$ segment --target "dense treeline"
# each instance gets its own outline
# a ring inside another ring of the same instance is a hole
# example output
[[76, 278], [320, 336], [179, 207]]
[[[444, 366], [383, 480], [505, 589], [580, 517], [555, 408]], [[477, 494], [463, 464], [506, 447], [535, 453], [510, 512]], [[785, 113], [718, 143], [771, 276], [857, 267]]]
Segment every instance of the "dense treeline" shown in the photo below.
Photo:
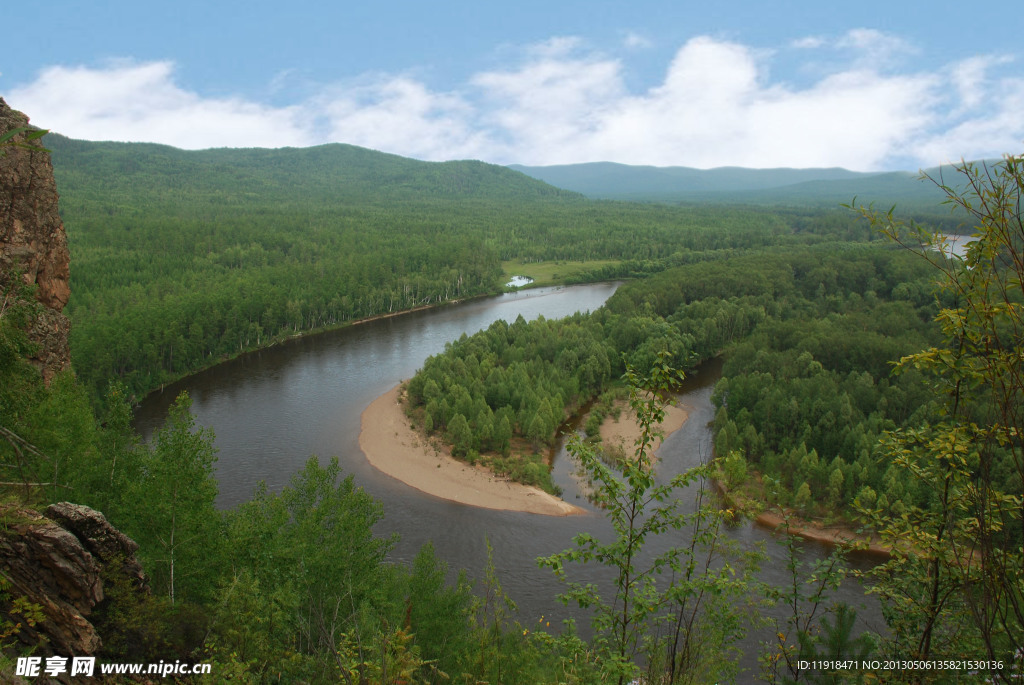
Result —
[[858, 495], [873, 505], [878, 492], [883, 506], [899, 508], [906, 489], [905, 479], [879, 460], [882, 432], [916, 422], [927, 410], [932, 396], [915, 372], [892, 377], [891, 361], [937, 342], [934, 304], [919, 295], [930, 287], [926, 276], [918, 272], [918, 280], [893, 286], [878, 278], [865, 291], [851, 284], [834, 286], [826, 296], [809, 298], [798, 291], [783, 299], [776, 316], [730, 350], [713, 399], [719, 407], [715, 423], [715, 447], [732, 486], [745, 486], [747, 464], [763, 474], [763, 490], [756, 493], [758, 499], [782, 506], [794, 506], [807, 515], [833, 511], [854, 512], [850, 506]]
[[780, 505], [799, 504], [809, 515], [818, 501], [833, 510], [852, 502], [857, 495], [899, 509], [908, 487], [877, 461], [881, 432], [903, 425], [925, 410], [930, 395], [913, 372], [890, 379], [891, 361], [936, 341], [929, 266], [905, 252], [886, 247], [835, 246], [771, 252], [679, 267], [624, 286], [597, 312], [556, 321], [497, 323], [482, 332], [450, 344], [444, 353], [430, 358], [409, 384], [410, 405], [421, 408], [425, 429], [444, 435], [458, 456], [490, 451], [509, 456], [511, 434], [535, 449], [551, 442], [563, 420], [621, 376], [627, 364], [643, 372], [666, 351], [679, 363], [692, 364], [725, 352], [724, 377], [716, 391], [715, 445], [732, 483], [738, 487], [748, 482], [748, 468], [764, 473], [767, 500]]
[[291, 150], [212, 150], [188, 152], [157, 145], [83, 142], [52, 136], [50, 142], [72, 257], [72, 347], [76, 370], [98, 398], [111, 378], [120, 378], [135, 395], [238, 352], [267, 345], [291, 335], [377, 315], [501, 290], [503, 260], [613, 260], [624, 264], [585, 274], [587, 280], [646, 274], [698, 259], [716, 258], [773, 245], [867, 238], [870, 234], [848, 216], [835, 213], [766, 212], [749, 208], [678, 207], [590, 201], [503, 168], [476, 162], [425, 163], [343, 145]]
[[[641, 316], [653, 321], [662, 354], [648, 367], [665, 379], [664, 352], [695, 354], [705, 331], [722, 331], [721, 323], [709, 327], [722, 305], [759, 314], [753, 330], [725, 347], [724, 375], [714, 392], [717, 477], [755, 499], [780, 506], [787, 528], [794, 510], [807, 517], [853, 514], [889, 546], [889, 558], [863, 577], [881, 602], [887, 633], [855, 635], [855, 612], [839, 605], [817, 623], [798, 611], [803, 601], [816, 609], [827, 590], [839, 583], [836, 555], [815, 564], [811, 593], [802, 593], [793, 556], [786, 567], [794, 574], [792, 590], [771, 591], [794, 608], [764, 655], [762, 675], [771, 681], [796, 682], [808, 675], [801, 665], [821, 655], [909, 654], [913, 659], [962, 659], [985, 655], [969, 666], [999, 682], [1013, 682], [1024, 668], [1020, 646], [1024, 624], [1021, 544], [1024, 516], [1022, 339], [1024, 226], [1020, 213], [1024, 160], [1011, 156], [988, 168], [959, 167], [957, 188], [943, 187], [951, 204], [973, 223], [975, 239], [958, 258], [933, 249], [944, 241], [929, 229], [866, 209], [859, 212], [910, 253], [848, 247], [827, 252], [799, 251], [674, 269], [621, 289], [596, 316]], [[607, 548], [589, 536], [578, 536], [577, 548], [551, 561], [557, 573], [561, 558], [612, 559], [627, 575], [634, 570], [623, 538]], [[621, 467], [634, 495], [647, 498], [645, 468]], [[920, 683], [922, 671], [872, 672], [870, 677]], [[588, 471], [604, 482], [609, 471], [576, 443]], [[628, 503], [616, 511], [618, 533], [634, 530]], [[572, 594], [584, 606], [592, 606], [591, 587], [575, 585]], [[624, 603], [617, 614], [604, 616], [626, 630], [630, 616]], [[606, 491], [615, 499], [627, 490], [624, 481]], [[695, 311], [694, 330], [683, 333]], [[675, 661], [664, 672], [675, 678]], [[659, 495], [650, 502], [672, 501]]]
[[[617, 573], [611, 590], [569, 580], [563, 599], [594, 609], [595, 636], [586, 642], [569, 630], [557, 636], [516, 625], [492, 568], [473, 590], [462, 575], [453, 583], [428, 545], [409, 567], [384, 560], [392, 542], [372, 534], [382, 508], [340, 473], [336, 463], [311, 460], [279, 494], [259, 490], [251, 501], [225, 513], [216, 511], [213, 436], [194, 426], [186, 396], [173, 406], [167, 424], [147, 446], [131, 431], [129, 392], [112, 383], [103, 416], [93, 415], [88, 389], [67, 372], [47, 386], [23, 358], [29, 349], [23, 330], [36, 308], [16, 284], [0, 297], [0, 462], [17, 484], [4, 494], [32, 504], [67, 498], [97, 507], [139, 543], [155, 594], [145, 595], [105, 577], [106, 603], [91, 616], [104, 638], [104, 658], [111, 661], [213, 661], [217, 679], [244, 682], [716, 682], [738, 678], [734, 649], [745, 636], [745, 619], [765, 608], [740, 605], [752, 593], [792, 608], [763, 654], [761, 675], [774, 683], [816, 680], [800, 663], [838, 655], [922, 660], [988, 657], [977, 670], [1006, 683], [1019, 676], [1022, 627], [1021, 543], [1022, 271], [1024, 244], [1020, 208], [1024, 163], [1011, 157], [1004, 172], [974, 177], [973, 193], [960, 203], [979, 222], [982, 238], [963, 262], [935, 259], [946, 289], [937, 297], [943, 340], [931, 348], [933, 301], [921, 264], [898, 252], [866, 246], [796, 248], [793, 233], [734, 232], [733, 260], [692, 263], [625, 287], [599, 312], [558, 322], [504, 324], [452, 344], [416, 392], [425, 404], [452, 400], [467, 424], [484, 425], [493, 415], [538, 424], [561, 415], [624, 367], [645, 436], [624, 482], [596, 459], [587, 459], [615, 530], [611, 543], [581, 533], [574, 548], [538, 561], [562, 579], [573, 562], [600, 562]], [[895, 544], [891, 560], [875, 572], [889, 634], [853, 636], [855, 614], [839, 605], [812, 619], [842, 575], [835, 556], [814, 564], [805, 583], [790, 539], [792, 585], [783, 589], [753, 584], [753, 566], [722, 544], [723, 515], [697, 491], [697, 508], [685, 515], [676, 488], [707, 476], [707, 468], [688, 472], [666, 487], [656, 484], [646, 451], [661, 409], [641, 388], [668, 389], [674, 375], [666, 356], [689, 363], [724, 351], [727, 357], [716, 436], [727, 477], [741, 481], [749, 463], [786, 472], [768, 492], [806, 510], [812, 500], [864, 501], [880, 477], [888, 508], [866, 505], [866, 516]], [[648, 535], [686, 530], [693, 538], [651, 559], [636, 555]], [[191, 212], [197, 207], [185, 172], [166, 191]], [[453, 167], [436, 172], [454, 194], [474, 184]], [[236, 200], [237, 184], [210, 190], [207, 210]], [[899, 363], [905, 375], [890, 379], [885, 363], [906, 346], [919, 350]], [[876, 430], [886, 431], [884, 448], [870, 464], [860, 461]], [[787, 249], [742, 255], [758, 239], [789, 244]], [[21, 628], [10, 613], [0, 618], [0, 636], [11, 639]], [[900, 670], [883, 674], [895, 682], [920, 682], [920, 672]], [[17, 591], [0, 583], [0, 606], [11, 607]], [[493, 434], [478, 445], [505, 448]], [[0, 656], [0, 673], [9, 674], [12, 663]], [[197, 244], [192, 232], [175, 249]], [[395, 161], [388, 183], [405, 168]]]
[[492, 468], [509, 474], [516, 480], [553, 490], [545, 461], [518, 456], [510, 461], [513, 441], [528, 442], [534, 451], [552, 443], [558, 428], [575, 408], [598, 392], [620, 368], [613, 351], [605, 344], [600, 327], [582, 314], [555, 322], [541, 318], [529, 325], [520, 316], [512, 325], [499, 320], [482, 332], [447, 345], [445, 354], [432, 356], [406, 387], [411, 408], [422, 407], [420, 419], [428, 435], [437, 432], [446, 437], [455, 455], [474, 461], [483, 453], [501, 454], [490, 459]]
[[[337, 460], [310, 460], [280, 493], [259, 489], [250, 501], [228, 511], [216, 510], [215, 450], [212, 433], [195, 425], [186, 395], [177, 399], [163, 428], [145, 445], [131, 427], [131, 407], [123, 386], [113, 385], [103, 415], [95, 416], [85, 387], [66, 371], [46, 387], [37, 369], [26, 363], [24, 325], [34, 314], [36, 306], [14, 291], [0, 293], [6, 306], [0, 310], [0, 462], [6, 475], [0, 511], [7, 521], [11, 504], [45, 507], [49, 501], [70, 501], [91, 506], [140, 545], [138, 553], [153, 591], [146, 595], [113, 568], [103, 579], [104, 601], [88, 617], [103, 639], [100, 662], [209, 662], [217, 682], [397, 682], [414, 674], [422, 682], [496, 682], [529, 683], [553, 680], [564, 655], [548, 640], [536, 638], [519, 627], [493, 570], [475, 584], [461, 574], [453, 580], [428, 543], [408, 566], [385, 559], [395, 540], [374, 534], [373, 527], [384, 514], [381, 506], [339, 471]], [[6, 582], [0, 584], [0, 677], [14, 678], [13, 646], [38, 607]]]

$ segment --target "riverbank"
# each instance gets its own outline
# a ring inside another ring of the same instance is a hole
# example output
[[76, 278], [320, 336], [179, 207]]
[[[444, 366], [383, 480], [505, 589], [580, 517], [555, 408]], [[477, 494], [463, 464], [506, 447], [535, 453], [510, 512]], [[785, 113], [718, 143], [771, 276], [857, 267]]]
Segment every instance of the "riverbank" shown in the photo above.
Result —
[[[642, 433], [642, 428], [637, 420], [635, 413], [625, 400], [618, 400], [613, 407], [619, 411], [613, 411], [606, 416], [600, 427], [599, 433], [603, 450], [608, 451], [622, 452], [622, 456], [634, 456], [636, 444]], [[665, 418], [658, 428], [665, 438], [681, 428], [688, 418], [688, 411], [677, 405], [669, 405], [665, 408]], [[655, 453], [663, 442], [663, 438], [654, 440], [651, 450]]]
[[787, 533], [812, 541], [833, 545], [848, 545], [860, 551], [865, 551], [880, 556], [889, 557], [891, 550], [874, 537], [869, 538], [854, 531], [849, 527], [842, 524], [827, 526], [793, 517], [789, 519], [788, 532], [786, 528], [786, 518], [775, 512], [762, 512], [755, 517], [755, 524], [759, 526], [783, 533]]
[[848, 524], [840, 522], [828, 525], [821, 522], [803, 518], [790, 511], [784, 511], [777, 508], [771, 511], [763, 509], [766, 500], [752, 498], [740, 493], [728, 490], [720, 479], [713, 479], [712, 484], [726, 507], [738, 512], [745, 512], [752, 518], [754, 525], [783, 535], [788, 534], [812, 541], [832, 545], [848, 545], [860, 551], [886, 558], [890, 557], [891, 549], [883, 544], [878, 536], [859, 533]]
[[519, 511], [551, 516], [564, 516], [584, 513], [580, 509], [539, 489], [499, 477], [482, 466], [474, 466], [454, 458], [446, 448], [431, 444], [427, 437], [412, 427], [400, 404], [401, 384], [374, 400], [362, 414], [359, 445], [370, 463], [380, 471], [422, 492], [444, 499], [469, 505], [491, 509]]
[[411, 308], [381, 313], [356, 319], [345, 320], [334, 324], [306, 329], [297, 332], [269, 336], [264, 343], [245, 347], [234, 352], [211, 356], [206, 363], [198, 365], [180, 373], [167, 376], [163, 381], [149, 389], [142, 389], [140, 397], [133, 393], [130, 399], [133, 406], [139, 406], [152, 395], [161, 394], [168, 388], [215, 367], [239, 358], [295, 343], [313, 336], [335, 332], [348, 328], [383, 320], [483, 299], [504, 294], [503, 290], [495, 290], [458, 299], [444, 300]]

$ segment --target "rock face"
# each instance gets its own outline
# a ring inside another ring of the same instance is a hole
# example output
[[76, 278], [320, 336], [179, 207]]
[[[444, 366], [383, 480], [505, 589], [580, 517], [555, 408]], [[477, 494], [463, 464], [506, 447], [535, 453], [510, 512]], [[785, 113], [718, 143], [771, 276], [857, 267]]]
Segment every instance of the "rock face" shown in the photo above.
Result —
[[[44, 306], [29, 332], [29, 338], [40, 347], [31, 360], [41, 371], [47, 382], [58, 372], [71, 367], [68, 344], [69, 322], [62, 312], [69, 298], [69, 254], [65, 232], [58, 211], [58, 196], [49, 153], [29, 150], [8, 145], [0, 148], [0, 292], [7, 291], [12, 271], [20, 275], [25, 284], [36, 286], [35, 298]], [[0, 135], [29, 124], [27, 116], [11, 109], [0, 97]]]
[[[39, 644], [41, 636], [49, 643], [42, 650], [62, 656], [87, 656], [96, 654], [103, 643], [87, 617], [104, 598], [103, 573], [124, 573], [140, 592], [149, 592], [148, 581], [135, 555], [138, 545], [108, 523], [103, 514], [87, 507], [66, 502], [51, 505], [44, 516], [33, 510], [15, 507], [0, 508], [0, 571], [11, 583], [6, 593], [12, 597], [24, 597], [41, 607], [46, 619], [32, 629], [24, 625], [17, 638], [30, 645]], [[0, 603], [0, 608], [5, 613], [11, 608]]]

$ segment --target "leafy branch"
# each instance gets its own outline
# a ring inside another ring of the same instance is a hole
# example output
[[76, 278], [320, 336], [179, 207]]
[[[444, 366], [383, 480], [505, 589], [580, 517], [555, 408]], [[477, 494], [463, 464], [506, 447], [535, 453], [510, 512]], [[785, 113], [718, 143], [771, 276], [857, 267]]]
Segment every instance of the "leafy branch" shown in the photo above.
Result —
[[[1, 135], [0, 136], [0, 148], [7, 147], [16, 147], [32, 151], [45, 152], [50, 152], [50, 150], [39, 145], [32, 145], [31, 143], [40, 139], [48, 133], [48, 130], [38, 129], [26, 126], [13, 129]], [[19, 140], [15, 138], [21, 134], [25, 134], [23, 138]]]

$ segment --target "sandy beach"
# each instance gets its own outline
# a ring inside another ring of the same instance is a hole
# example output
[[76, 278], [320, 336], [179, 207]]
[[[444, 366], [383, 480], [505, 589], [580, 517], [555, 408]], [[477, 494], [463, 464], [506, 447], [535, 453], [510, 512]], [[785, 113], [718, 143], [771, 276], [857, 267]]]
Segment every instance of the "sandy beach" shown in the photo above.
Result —
[[[866, 544], [865, 550], [874, 554], [886, 557], [890, 555], [891, 550], [885, 546], [875, 537], [867, 538], [852, 531], [849, 527], [840, 525], [832, 526], [824, 526], [816, 525], [798, 519], [789, 529], [792, 534], [809, 540], [831, 544], [855, 543]], [[755, 522], [761, 526], [784, 533], [784, 518], [776, 512], [762, 512], [756, 516]]]
[[[621, 412], [620, 417], [617, 421], [611, 416], [606, 416], [600, 428], [600, 435], [602, 443], [606, 449], [620, 446], [625, 455], [631, 456], [635, 455], [635, 445], [641, 434], [641, 428], [636, 419], [635, 414], [625, 401], [620, 401]], [[681, 406], [665, 406], [665, 418], [659, 427], [661, 432], [667, 437], [680, 428], [688, 418], [688, 413]], [[655, 453], [660, 446], [662, 440], [655, 440], [653, 447]]]
[[370, 463], [379, 470], [425, 493], [464, 504], [492, 509], [519, 511], [552, 516], [564, 516], [583, 513], [580, 509], [537, 488], [500, 478], [485, 468], [454, 459], [446, 449], [437, 450], [417, 431], [412, 428], [399, 403], [400, 385], [375, 399], [362, 414], [359, 444]]

